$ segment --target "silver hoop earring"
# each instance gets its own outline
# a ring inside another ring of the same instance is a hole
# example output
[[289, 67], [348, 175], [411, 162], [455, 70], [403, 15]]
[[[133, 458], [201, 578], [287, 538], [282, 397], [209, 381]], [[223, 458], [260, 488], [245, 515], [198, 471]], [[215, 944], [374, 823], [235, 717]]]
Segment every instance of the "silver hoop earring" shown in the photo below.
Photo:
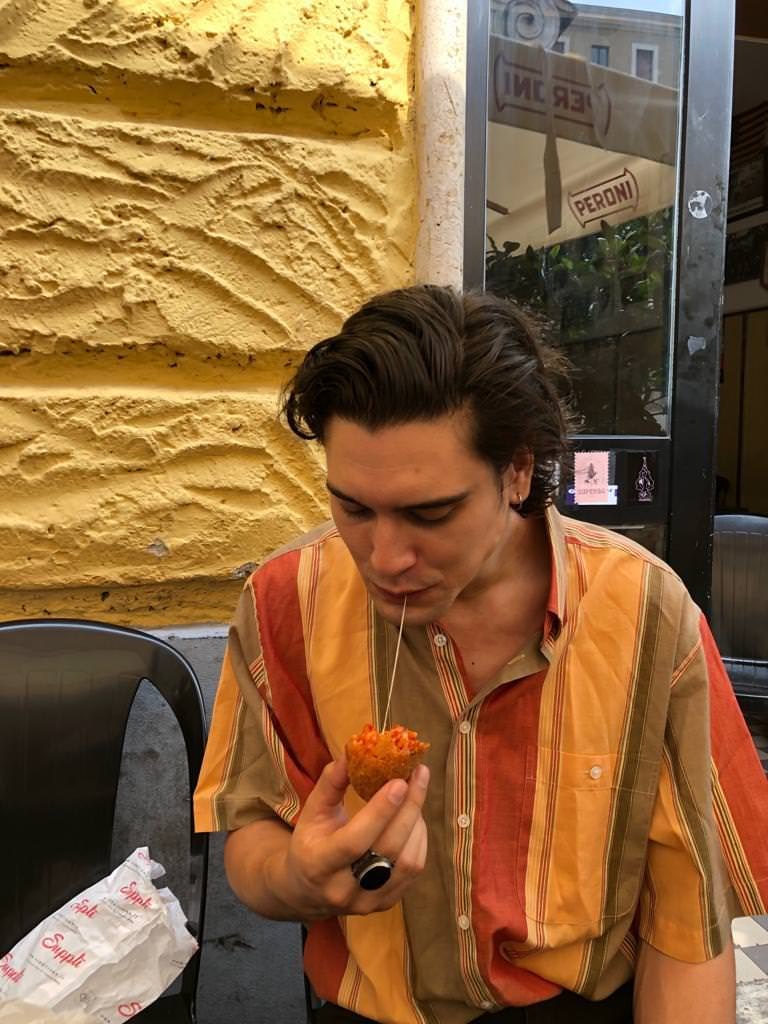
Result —
[[515, 511], [520, 512], [524, 501], [521, 494], [518, 490], [516, 493], [517, 499], [516, 503], [511, 503], [511, 506]]

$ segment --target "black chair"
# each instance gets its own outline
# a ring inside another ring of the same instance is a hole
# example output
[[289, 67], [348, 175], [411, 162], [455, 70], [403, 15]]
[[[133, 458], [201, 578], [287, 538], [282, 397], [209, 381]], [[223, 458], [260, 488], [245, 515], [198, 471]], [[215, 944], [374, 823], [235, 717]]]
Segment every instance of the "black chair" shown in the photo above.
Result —
[[[0, 954], [6, 951], [53, 910], [110, 872], [111, 840], [124, 737], [128, 716], [140, 683], [146, 679], [158, 689], [176, 716], [186, 745], [190, 794], [196, 784], [204, 748], [206, 728], [202, 694], [193, 670], [183, 656], [161, 640], [139, 631], [100, 623], [74, 620], [29, 620], [0, 623], [0, 874], [4, 894], [0, 906]], [[194, 1023], [199, 957], [197, 953], [183, 973], [178, 994], [162, 997], [140, 1014], [142, 1022]], [[193, 931], [200, 941], [203, 923], [209, 837], [190, 832], [190, 898], [182, 904]]]
[[719, 515], [714, 517], [714, 537], [712, 595], [712, 629], [740, 705], [745, 714], [757, 714], [768, 726], [768, 518], [749, 515]]

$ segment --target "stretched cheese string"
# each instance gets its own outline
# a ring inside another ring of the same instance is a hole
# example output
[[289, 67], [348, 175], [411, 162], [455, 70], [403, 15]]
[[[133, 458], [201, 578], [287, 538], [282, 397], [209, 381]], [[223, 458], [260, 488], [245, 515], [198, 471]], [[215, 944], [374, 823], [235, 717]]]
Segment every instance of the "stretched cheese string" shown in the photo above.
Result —
[[404, 596], [400, 625], [393, 666], [386, 707], [383, 719], [383, 723], [385, 730], [387, 727], [387, 722], [392, 695], [395, 676], [403, 632], [407, 600], [407, 595]]

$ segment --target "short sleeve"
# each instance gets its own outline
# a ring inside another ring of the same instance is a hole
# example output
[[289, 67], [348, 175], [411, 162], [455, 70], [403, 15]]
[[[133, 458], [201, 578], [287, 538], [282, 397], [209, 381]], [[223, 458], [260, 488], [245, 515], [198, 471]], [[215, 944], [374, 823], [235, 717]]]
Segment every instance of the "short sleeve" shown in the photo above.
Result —
[[646, 869], [639, 906], [638, 929], [640, 937], [660, 951], [684, 962], [702, 962], [718, 955], [730, 939], [730, 922], [734, 916], [766, 912], [766, 845], [759, 837], [768, 833], [768, 787], [752, 742], [707, 624], [693, 604], [689, 612], [699, 617], [696, 643], [681, 660], [672, 682], [659, 784], [650, 830]]
[[275, 817], [292, 827], [305, 799], [330, 757], [317, 727], [303, 653], [302, 622], [295, 591], [294, 564], [269, 564], [250, 579], [243, 593], [230, 632], [217, 691], [203, 763], [193, 802], [196, 831], [230, 831], [259, 819]]

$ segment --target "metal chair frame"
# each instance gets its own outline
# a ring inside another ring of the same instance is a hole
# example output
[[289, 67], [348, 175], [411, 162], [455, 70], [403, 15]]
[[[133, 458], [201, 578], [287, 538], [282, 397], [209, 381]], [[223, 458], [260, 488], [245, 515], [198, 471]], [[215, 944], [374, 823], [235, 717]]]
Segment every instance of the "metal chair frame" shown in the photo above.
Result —
[[744, 712], [757, 714], [768, 719], [768, 517], [729, 514], [715, 516], [712, 591], [712, 629], [739, 703]]

